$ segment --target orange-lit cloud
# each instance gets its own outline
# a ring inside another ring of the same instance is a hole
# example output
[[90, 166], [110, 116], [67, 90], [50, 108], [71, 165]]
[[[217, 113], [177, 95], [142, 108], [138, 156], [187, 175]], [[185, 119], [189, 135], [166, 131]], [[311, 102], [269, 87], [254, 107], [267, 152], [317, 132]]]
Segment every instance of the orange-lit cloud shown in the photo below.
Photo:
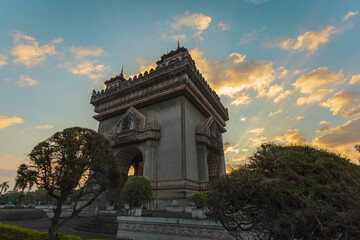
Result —
[[51, 125], [46, 124], [44, 125], [40, 125], [33, 127], [24, 129], [23, 132], [25, 132], [32, 129], [39, 129], [46, 130], [51, 129], [54, 127]]
[[271, 86], [266, 90], [261, 91], [258, 93], [258, 97], [261, 97], [274, 98], [274, 103], [278, 103], [280, 101], [284, 99], [291, 94], [291, 91], [289, 90], [284, 91], [284, 89], [283, 85], [280, 85], [276, 84]]
[[294, 85], [295, 89], [306, 95], [305, 97], [300, 97], [297, 101], [298, 105], [308, 104], [321, 101], [325, 96], [334, 90], [330, 88], [342, 83], [343, 77], [342, 70], [335, 74], [332, 69], [325, 67], [320, 67], [312, 71], [303, 75], [295, 81]]
[[349, 18], [358, 14], [358, 11], [352, 12], [354, 11], [349, 11], [348, 14], [347, 14], [343, 17], [343, 21], [347, 21]]
[[251, 133], [256, 135], [257, 136], [263, 135], [266, 131], [265, 128], [255, 128], [250, 130], [246, 133]]
[[303, 51], [307, 50], [310, 54], [313, 53], [318, 50], [320, 44], [321, 45], [327, 43], [329, 40], [330, 36], [337, 32], [334, 26], [328, 26], [324, 28], [321, 27], [318, 29], [314, 31], [309, 31], [303, 34], [298, 36], [295, 40], [290, 38], [279, 43], [279, 45], [282, 49], [299, 51]]
[[202, 53], [197, 47], [189, 52], [190, 53], [200, 71], [209, 83], [212, 85], [219, 95], [225, 95], [230, 97], [234, 97], [244, 89], [253, 89], [258, 92], [264, 92], [275, 79], [275, 71], [272, 66], [272, 62], [253, 60], [245, 60], [246, 56], [238, 53], [233, 53], [229, 55], [227, 59], [217, 62], [213, 62], [204, 58]]
[[287, 69], [283, 69], [281, 73], [278, 77], [279, 79], [283, 79], [284, 78], [288, 75], [289, 71]]
[[212, 20], [210, 16], [203, 15], [202, 13], [198, 13], [190, 14], [189, 11], [185, 11], [184, 15], [179, 17], [175, 17], [175, 22], [171, 23], [171, 27], [175, 29], [180, 29], [181, 26], [191, 27], [190, 28], [196, 31], [195, 32], [192, 37], [197, 37], [201, 40], [203, 39], [201, 35], [203, 31], [207, 29], [211, 21]]
[[305, 33], [300, 35], [296, 38], [291, 38], [285, 39], [282, 36], [264, 40], [261, 44], [265, 47], [279, 47], [286, 50], [292, 50], [298, 52], [307, 51], [311, 54], [318, 50], [319, 46], [327, 43], [332, 35], [339, 32], [334, 26], [328, 26], [326, 27], [319, 27], [317, 30], [305, 32]]
[[88, 77], [93, 80], [95, 84], [101, 85], [103, 84], [97, 81], [98, 80], [105, 77], [110, 69], [110, 67], [102, 64], [95, 64], [98, 62], [95, 60], [92, 61], [84, 61], [78, 64], [74, 67], [68, 67], [69, 71], [76, 75], [84, 75]]
[[15, 84], [22, 87], [25, 86], [32, 86], [38, 84], [38, 81], [30, 78], [30, 77], [24, 74], [21, 74], [20, 76], [20, 80], [15, 82], [14, 84]]
[[306, 144], [307, 142], [305, 138], [304, 139], [304, 134], [303, 134], [298, 130], [300, 129], [288, 129], [284, 134], [280, 136], [276, 136], [272, 141], [275, 141], [280, 143], [289, 144]]
[[0, 67], [4, 65], [7, 65], [8, 64], [7, 59], [7, 57], [0, 54]]
[[319, 123], [320, 127], [316, 132], [319, 133], [325, 132], [329, 130], [330, 123], [326, 121], [322, 121]]
[[359, 116], [360, 114], [360, 92], [357, 91], [353, 89], [344, 89], [337, 93], [331, 98], [326, 101], [321, 103], [320, 106], [327, 108], [329, 108], [333, 115], [341, 116], [344, 117], [348, 117]]
[[360, 82], [360, 74], [358, 74], [353, 76], [352, 76], [350, 81], [349, 84], [356, 84]]
[[141, 57], [139, 57], [138, 56], [137, 61], [139, 65], [139, 72], [144, 73], [142, 72], [148, 71], [149, 73], [150, 69], [154, 69], [158, 66], [157, 65], [155, 61], [150, 62], [146, 61]]
[[245, 105], [251, 103], [252, 101], [249, 95], [248, 95], [244, 93], [242, 93], [242, 95], [238, 97], [233, 101], [232, 100], [231, 105], [237, 105], [235, 106], [241, 105]]
[[102, 48], [100, 48], [92, 46], [83, 46], [77, 47], [71, 46], [73, 47], [70, 47], [69, 51], [74, 54], [77, 59], [81, 59], [85, 57], [92, 56], [98, 57], [102, 55], [104, 51]]
[[15, 45], [11, 52], [11, 53], [15, 58], [13, 62], [16, 63], [20, 63], [25, 65], [28, 67], [33, 67], [40, 63], [41, 63], [45, 60], [47, 56], [50, 56], [56, 54], [55, 46], [54, 44], [62, 41], [62, 39], [60, 38], [53, 40], [56, 41], [48, 44], [42, 45], [39, 44], [34, 37], [28, 36], [21, 32], [16, 32], [14, 35], [14, 41]]
[[325, 148], [331, 150], [336, 151], [346, 156], [346, 155], [354, 160], [358, 158], [358, 154], [354, 150], [353, 146], [360, 143], [360, 118], [356, 118], [349, 121], [342, 125], [329, 129], [325, 134], [314, 139], [312, 143], [314, 145], [321, 148]]
[[303, 116], [299, 116], [295, 119], [299, 121], [300, 120], [304, 119], [304, 117]]
[[13, 125], [16, 124], [24, 123], [24, 120], [20, 118], [13, 116], [15, 117], [9, 117], [1, 115], [0, 116], [0, 129], [2, 129]]
[[281, 113], [283, 112], [282, 108], [277, 111], [275, 112], [270, 112], [268, 116], [270, 117]]

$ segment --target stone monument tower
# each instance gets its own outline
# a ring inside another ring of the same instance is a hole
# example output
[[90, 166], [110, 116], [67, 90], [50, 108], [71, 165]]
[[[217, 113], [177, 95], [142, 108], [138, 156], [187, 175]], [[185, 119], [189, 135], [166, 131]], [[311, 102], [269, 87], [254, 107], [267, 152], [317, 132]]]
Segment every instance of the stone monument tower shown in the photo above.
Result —
[[151, 182], [154, 194], [151, 208], [158, 209], [171, 208], [171, 206], [188, 206], [188, 197], [198, 191], [202, 192], [207, 190], [209, 181], [225, 174], [225, 168], [222, 135], [226, 130], [225, 123], [229, 118], [227, 109], [222, 104], [217, 94], [213, 91], [197, 69], [195, 64], [186, 48], [178, 46], [176, 50], [162, 56], [154, 69], [129, 79], [125, 79], [122, 70], [120, 75], [105, 81], [106, 89], [99, 92], [92, 91], [91, 103], [95, 108], [96, 115], [93, 117], [100, 122], [98, 131], [111, 140], [114, 153], [122, 175], [127, 177], [131, 168], [134, 175], [140, 175], [145, 177]]

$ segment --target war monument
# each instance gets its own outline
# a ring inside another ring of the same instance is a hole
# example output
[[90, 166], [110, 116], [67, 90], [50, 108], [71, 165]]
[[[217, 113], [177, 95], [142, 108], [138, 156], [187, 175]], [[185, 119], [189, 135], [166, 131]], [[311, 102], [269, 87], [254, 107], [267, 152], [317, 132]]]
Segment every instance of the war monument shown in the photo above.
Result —
[[106, 89], [99, 92], [92, 91], [91, 103], [95, 108], [96, 114], [94, 118], [99, 121], [98, 131], [111, 140], [115, 156], [122, 176], [127, 177], [131, 167], [135, 175], [145, 176], [152, 184], [154, 196], [150, 208], [155, 209], [184, 209], [188, 204], [188, 197], [197, 192], [202, 192], [206, 191], [211, 180], [225, 174], [225, 167], [222, 136], [225, 131], [226, 122], [229, 118], [228, 111], [222, 104], [217, 94], [211, 88], [198, 70], [187, 49], [178, 45], [177, 49], [162, 56], [156, 68], [132, 78], [126, 79], [122, 70], [120, 75], [105, 81]]

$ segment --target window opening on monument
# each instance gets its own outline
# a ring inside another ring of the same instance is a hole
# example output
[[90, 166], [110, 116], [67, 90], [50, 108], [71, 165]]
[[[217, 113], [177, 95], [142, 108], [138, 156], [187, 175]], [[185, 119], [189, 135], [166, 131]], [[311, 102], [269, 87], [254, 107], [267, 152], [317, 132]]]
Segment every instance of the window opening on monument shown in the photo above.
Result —
[[211, 152], [208, 155], [207, 161], [208, 165], [208, 170], [209, 180], [210, 182], [215, 179], [219, 177], [219, 164], [218, 159], [215, 153]]

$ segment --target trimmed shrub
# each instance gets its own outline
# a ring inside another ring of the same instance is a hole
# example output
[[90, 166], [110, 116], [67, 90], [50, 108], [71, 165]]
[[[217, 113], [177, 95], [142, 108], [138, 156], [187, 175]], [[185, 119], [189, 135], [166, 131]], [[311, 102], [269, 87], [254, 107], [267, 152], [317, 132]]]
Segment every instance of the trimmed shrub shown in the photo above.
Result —
[[121, 192], [121, 198], [122, 202], [128, 204], [132, 207], [141, 207], [142, 204], [145, 204], [152, 200], [152, 190], [151, 183], [145, 177], [139, 176], [132, 176], [130, 177], [129, 177], [123, 188]]
[[195, 206], [198, 208], [204, 208], [206, 205], [207, 195], [205, 194], [203, 194], [199, 192], [195, 193], [194, 195], [190, 196], [189, 200], [193, 202], [194, 202]]
[[[8, 225], [0, 223], [0, 240], [44, 240], [47, 238], [48, 234], [47, 232], [41, 232], [34, 230], [23, 228], [16, 226]], [[57, 234], [59, 240], [82, 240], [80, 237], [72, 235], [67, 235], [60, 233]]]

